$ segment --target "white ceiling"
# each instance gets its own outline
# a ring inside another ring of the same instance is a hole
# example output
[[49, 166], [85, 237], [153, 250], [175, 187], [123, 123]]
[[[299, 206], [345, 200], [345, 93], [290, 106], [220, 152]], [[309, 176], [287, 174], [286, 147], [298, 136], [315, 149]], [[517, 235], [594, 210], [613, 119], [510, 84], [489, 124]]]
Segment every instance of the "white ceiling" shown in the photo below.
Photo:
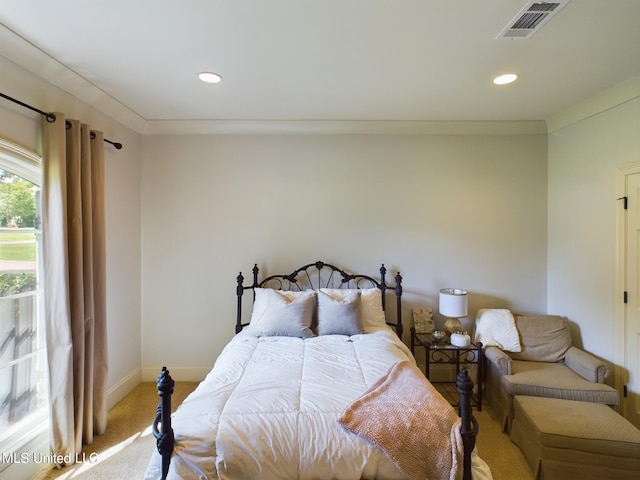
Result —
[[[128, 126], [168, 121], [183, 121], [191, 125], [206, 121], [538, 121], [546, 118], [640, 73], [640, 0], [572, 0], [529, 40], [495, 39], [526, 4], [527, 0], [119, 0], [97, 2], [84, 0], [0, 0], [0, 22], [5, 28], [0, 54], [82, 99], [99, 98], [104, 110]], [[521, 75], [517, 83], [497, 88], [491, 78], [508, 70]], [[221, 73], [224, 82], [214, 85], [202, 83], [195, 75], [204, 69]], [[62, 67], [74, 75], [51, 75]]]

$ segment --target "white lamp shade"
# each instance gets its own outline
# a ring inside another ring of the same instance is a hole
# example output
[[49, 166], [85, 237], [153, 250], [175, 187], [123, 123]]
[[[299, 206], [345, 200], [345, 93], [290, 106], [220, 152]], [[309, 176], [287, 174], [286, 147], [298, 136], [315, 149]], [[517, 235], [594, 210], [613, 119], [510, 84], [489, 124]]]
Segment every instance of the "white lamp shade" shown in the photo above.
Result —
[[439, 312], [446, 317], [455, 318], [467, 317], [468, 311], [467, 291], [461, 289], [449, 288], [441, 289], [439, 295]]

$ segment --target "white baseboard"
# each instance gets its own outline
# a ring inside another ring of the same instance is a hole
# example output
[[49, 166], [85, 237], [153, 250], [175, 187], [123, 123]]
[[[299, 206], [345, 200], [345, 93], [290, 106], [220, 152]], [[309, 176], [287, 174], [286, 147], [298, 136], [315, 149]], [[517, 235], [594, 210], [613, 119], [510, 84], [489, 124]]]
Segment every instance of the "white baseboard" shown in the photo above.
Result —
[[137, 386], [141, 383], [141, 368], [136, 368], [121, 380], [107, 392], [107, 406], [109, 410]]
[[[169, 368], [170, 374], [174, 381], [197, 382], [202, 381], [211, 369], [211, 365], [207, 367], [173, 367]], [[142, 382], [156, 382], [162, 370], [162, 366], [149, 366], [145, 367], [142, 367], [142, 374], [141, 376]]]

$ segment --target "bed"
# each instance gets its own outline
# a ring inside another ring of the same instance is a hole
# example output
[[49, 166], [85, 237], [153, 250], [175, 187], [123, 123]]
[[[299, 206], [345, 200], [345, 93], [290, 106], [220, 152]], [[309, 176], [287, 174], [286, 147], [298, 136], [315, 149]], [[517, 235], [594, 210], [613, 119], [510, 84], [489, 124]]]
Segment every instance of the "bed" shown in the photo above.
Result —
[[147, 480], [200, 478], [241, 479], [376, 479], [380, 480], [442, 478], [454, 480], [491, 479], [490, 470], [475, 452], [475, 438], [479, 430], [470, 408], [473, 383], [464, 369], [457, 378], [461, 397], [458, 413], [438, 394], [417, 367], [409, 350], [402, 342], [402, 276], [398, 273], [390, 286], [384, 264], [380, 269], [379, 280], [318, 261], [295, 269], [292, 273], [268, 275], [262, 280], [256, 264], [251, 284], [247, 286], [241, 272], [237, 278], [236, 335], [225, 347], [207, 376], [171, 416], [171, 395], [174, 383], [165, 367], [158, 378], [159, 403], [152, 428], [158, 444], [144, 476]]

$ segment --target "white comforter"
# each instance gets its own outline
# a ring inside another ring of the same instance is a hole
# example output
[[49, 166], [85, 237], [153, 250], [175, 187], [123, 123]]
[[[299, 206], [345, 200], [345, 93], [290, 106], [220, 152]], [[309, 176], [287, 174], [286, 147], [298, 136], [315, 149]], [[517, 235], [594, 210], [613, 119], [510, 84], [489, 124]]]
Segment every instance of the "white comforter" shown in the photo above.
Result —
[[[304, 339], [288, 337], [256, 337], [246, 330], [235, 336], [225, 348], [208, 376], [177, 410], [173, 417], [176, 445], [172, 459], [168, 478], [181, 479], [199, 478], [242, 479], [358, 479], [362, 478], [393, 479], [404, 478], [381, 451], [357, 436], [344, 431], [337, 421], [343, 410], [382, 376], [398, 361], [413, 358], [407, 348], [391, 330], [379, 328], [362, 335], [348, 336], [330, 335]], [[159, 479], [160, 456], [154, 452], [145, 479]]]
[[[176, 443], [170, 466], [168, 479], [266, 479], [405, 479], [380, 449], [368, 443], [360, 437], [345, 431], [337, 421], [343, 410], [386, 373], [392, 365], [402, 360], [414, 360], [409, 350], [389, 328], [370, 329], [364, 334], [352, 336], [330, 335], [304, 339], [288, 337], [255, 337], [249, 327], [234, 337], [222, 352], [208, 376], [183, 403], [172, 417]], [[160, 478], [160, 456], [154, 451], [145, 476], [148, 480]], [[489, 474], [475, 478], [491, 478]]]

